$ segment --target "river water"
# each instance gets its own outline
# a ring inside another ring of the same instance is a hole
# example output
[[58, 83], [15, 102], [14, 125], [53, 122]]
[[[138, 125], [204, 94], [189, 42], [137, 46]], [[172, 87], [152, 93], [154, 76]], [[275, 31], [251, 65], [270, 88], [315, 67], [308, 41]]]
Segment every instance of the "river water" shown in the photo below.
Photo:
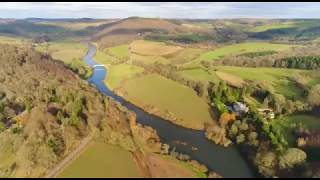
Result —
[[[149, 114], [136, 106], [128, 102], [121, 97], [115, 94], [105, 85], [104, 80], [107, 75], [107, 69], [104, 67], [96, 63], [93, 58], [96, 52], [96, 47], [89, 43], [89, 50], [84, 58], [84, 61], [93, 68], [93, 72], [92, 77], [88, 80], [91, 84], [95, 85], [98, 90], [102, 93], [113, 98], [128, 109], [134, 112], [137, 117], [137, 121], [141, 124], [150, 126], [155, 129], [160, 137], [162, 142], [170, 145], [171, 146], [175, 146], [177, 151], [190, 155], [194, 159], [207, 166], [209, 170], [216, 172], [225, 177], [233, 177], [250, 178], [255, 177], [255, 174], [249, 165], [241, 155], [239, 151], [233, 146], [226, 148], [217, 145], [207, 140], [203, 131], [192, 130], [175, 125], [168, 121], [156, 116]], [[174, 143], [178, 141], [187, 143], [187, 145]]]

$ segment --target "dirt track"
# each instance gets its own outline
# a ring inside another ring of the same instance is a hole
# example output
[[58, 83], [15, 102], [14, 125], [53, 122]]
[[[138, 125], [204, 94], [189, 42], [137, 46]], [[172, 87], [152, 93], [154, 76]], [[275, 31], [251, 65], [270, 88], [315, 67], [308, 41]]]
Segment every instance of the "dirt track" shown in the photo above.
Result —
[[85, 138], [78, 147], [63, 160], [53, 169], [44, 177], [47, 178], [53, 178], [57, 176], [61, 171], [75, 160], [85, 149], [91, 141], [94, 136], [93, 133], [92, 134]]

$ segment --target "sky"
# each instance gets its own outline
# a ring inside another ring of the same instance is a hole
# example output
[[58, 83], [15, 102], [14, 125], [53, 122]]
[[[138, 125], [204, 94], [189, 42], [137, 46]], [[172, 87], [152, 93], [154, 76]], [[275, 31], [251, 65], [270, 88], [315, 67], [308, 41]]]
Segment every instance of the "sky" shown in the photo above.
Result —
[[40, 18], [101, 18], [124, 18], [134, 16], [160, 18], [177, 18], [200, 19], [238, 18], [320, 18], [320, 3], [316, 2], [295, 3], [279, 3], [273, 2], [269, 3], [235, 2], [0, 2], [0, 18], [18, 18], [16, 19], [33, 17]]

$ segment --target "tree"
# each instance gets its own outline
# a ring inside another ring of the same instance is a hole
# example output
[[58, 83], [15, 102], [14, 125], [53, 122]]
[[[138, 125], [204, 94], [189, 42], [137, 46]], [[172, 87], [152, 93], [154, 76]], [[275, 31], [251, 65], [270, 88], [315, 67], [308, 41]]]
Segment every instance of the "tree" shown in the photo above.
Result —
[[229, 113], [225, 112], [220, 116], [219, 121], [221, 127], [225, 127], [227, 125], [231, 122], [235, 121], [236, 119], [236, 115], [233, 113]]
[[254, 161], [258, 168], [260, 173], [267, 177], [273, 177], [276, 175], [277, 159], [277, 155], [275, 152], [271, 151], [262, 151], [258, 150], [257, 155], [256, 153], [255, 161]]
[[243, 143], [246, 139], [244, 134], [240, 134], [236, 137], [236, 141], [238, 145], [239, 144]]
[[234, 122], [231, 126], [230, 133], [231, 131], [231, 136], [234, 137], [238, 134], [239, 130], [237, 126], [236, 126]]
[[285, 168], [292, 168], [296, 165], [303, 163], [306, 160], [307, 156], [305, 152], [299, 149], [295, 148], [289, 148], [283, 155], [279, 157], [279, 164], [280, 168], [284, 169]]
[[259, 145], [258, 134], [257, 132], [251, 132], [248, 134], [248, 138], [249, 142], [248, 143], [253, 146], [257, 147]]

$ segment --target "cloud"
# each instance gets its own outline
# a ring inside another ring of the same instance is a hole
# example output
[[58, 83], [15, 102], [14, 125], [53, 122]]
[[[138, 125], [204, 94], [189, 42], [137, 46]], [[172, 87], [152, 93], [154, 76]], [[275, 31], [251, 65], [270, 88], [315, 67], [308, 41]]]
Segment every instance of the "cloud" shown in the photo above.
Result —
[[53, 18], [80, 18], [84, 17], [95, 18], [123, 18], [133, 16], [171, 18], [199, 18], [203, 19], [222, 18], [244, 18], [248, 17], [255, 18], [320, 18], [320, 3], [253, 3], [223, 2], [0, 2], [0, 18], [25, 18], [30, 17]]

